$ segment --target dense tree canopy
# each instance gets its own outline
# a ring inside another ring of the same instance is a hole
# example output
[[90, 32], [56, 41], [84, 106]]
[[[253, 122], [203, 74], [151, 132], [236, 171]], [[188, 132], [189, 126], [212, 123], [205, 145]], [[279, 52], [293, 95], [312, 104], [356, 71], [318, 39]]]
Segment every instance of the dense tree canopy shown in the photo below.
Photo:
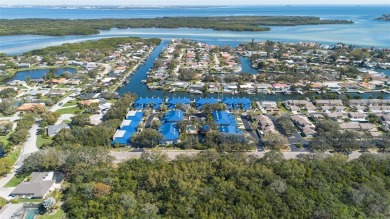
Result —
[[194, 157], [180, 157], [173, 161], [167, 161], [164, 156], [154, 155], [145, 156], [141, 159], [128, 161], [116, 169], [109, 167], [92, 167], [77, 170], [77, 178], [68, 178], [72, 183], [66, 192], [65, 209], [69, 218], [229, 218], [376, 218], [389, 217], [390, 195], [389, 156], [364, 155], [358, 160], [349, 161], [343, 156], [328, 157], [318, 156], [304, 156], [297, 160], [285, 160], [274, 154], [261, 159], [242, 154], [231, 154], [223, 155], [213, 152], [206, 152]]

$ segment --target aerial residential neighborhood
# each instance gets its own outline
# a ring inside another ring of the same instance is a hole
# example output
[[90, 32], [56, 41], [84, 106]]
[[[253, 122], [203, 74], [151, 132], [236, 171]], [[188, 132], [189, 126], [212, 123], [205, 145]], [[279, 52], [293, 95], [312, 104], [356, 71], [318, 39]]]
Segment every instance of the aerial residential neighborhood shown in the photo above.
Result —
[[[0, 208], [0, 218], [42, 218], [37, 216], [60, 218], [157, 218], [161, 215], [174, 218], [224, 218], [232, 211], [231, 218], [286, 218], [306, 215], [301, 218], [353, 218], [363, 218], [367, 215], [380, 218], [388, 216], [385, 210], [367, 211], [363, 213], [323, 213], [326, 207], [317, 208], [313, 203], [321, 202], [311, 193], [327, 188], [338, 188], [342, 184], [335, 179], [325, 186], [320, 185], [330, 172], [352, 171], [342, 176], [348, 187], [334, 193], [356, 212], [361, 208], [360, 193], [371, 193], [366, 197], [378, 197], [372, 209], [384, 209], [386, 189], [376, 191], [354, 181], [352, 170], [363, 168], [360, 173], [364, 179], [373, 179], [373, 172], [379, 175], [376, 183], [384, 187], [387, 154], [390, 150], [390, 50], [377, 47], [364, 47], [350, 46], [343, 43], [286, 42], [260, 41], [223, 43], [188, 39], [146, 39], [131, 37], [118, 37], [52, 46], [15, 55], [0, 54], [0, 136]], [[277, 215], [262, 212], [267, 208], [283, 209], [278, 198], [283, 196], [293, 211]], [[295, 197], [315, 209], [309, 213], [289, 214], [305, 208], [294, 209]], [[213, 206], [235, 206], [216, 214], [203, 204]], [[305, 192], [296, 189], [292, 184], [311, 189]], [[330, 190], [321, 195], [329, 203], [335, 201], [327, 199]], [[256, 197], [252, 194], [269, 196]]]

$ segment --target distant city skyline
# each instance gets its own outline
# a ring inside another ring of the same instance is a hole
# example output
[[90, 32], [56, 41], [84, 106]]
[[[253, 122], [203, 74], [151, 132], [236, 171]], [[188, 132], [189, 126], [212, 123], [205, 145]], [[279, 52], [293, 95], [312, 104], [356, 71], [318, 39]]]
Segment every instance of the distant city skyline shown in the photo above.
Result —
[[98, 4], [96, 0], [58, 0], [54, 2], [51, 0], [41, 0], [37, 1], [33, 0], [1, 0], [0, 5], [34, 6], [42, 5], [47, 6], [72, 5], [77, 6], [146, 6], [195, 6], [200, 5], [204, 6], [211, 5], [209, 6], [222, 5], [365, 5], [386, 4], [390, 4], [388, 0], [375, 0], [371, 1], [361, 0], [345, 0], [341, 2], [337, 0], [320, 0], [316, 1], [308, 0], [277, 0], [273, 1], [257, 0], [244, 0], [240, 1], [234, 0], [215, 0], [211, 2], [210, 0], [199, 0], [195, 1], [185, 0], [167, 0], [163, 1], [155, 0], [131, 1], [127, 0], [98, 0]]

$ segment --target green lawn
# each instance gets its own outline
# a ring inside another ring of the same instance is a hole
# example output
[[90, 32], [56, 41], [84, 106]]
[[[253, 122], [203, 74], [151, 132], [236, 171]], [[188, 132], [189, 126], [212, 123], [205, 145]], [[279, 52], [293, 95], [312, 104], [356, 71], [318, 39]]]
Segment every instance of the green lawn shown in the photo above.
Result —
[[67, 108], [62, 108], [56, 111], [57, 112], [60, 114], [75, 114], [76, 111], [81, 109], [77, 106], [73, 107]]
[[8, 139], [10, 136], [10, 135], [15, 131], [13, 130], [5, 136], [0, 136], [0, 142], [3, 142], [6, 146], [9, 142]]
[[64, 104], [62, 107], [66, 107], [73, 106], [77, 105], [78, 101], [72, 100], [74, 101], [70, 101]]
[[37, 215], [36, 219], [61, 219], [66, 218], [66, 214], [65, 213], [62, 209], [58, 209], [54, 214], [47, 214], [47, 213], [43, 215]]
[[49, 144], [53, 141], [52, 140], [51, 138], [43, 138], [43, 137], [42, 135], [38, 135], [37, 138], [37, 147], [40, 148], [45, 144]]
[[16, 198], [18, 199], [14, 199], [13, 202], [20, 203], [39, 203], [43, 202], [43, 199], [36, 199], [20, 198]]
[[70, 88], [71, 86], [70, 85], [60, 84], [55, 87], [57, 88]]
[[20, 148], [16, 148], [15, 150], [7, 154], [7, 156], [11, 158], [14, 164], [18, 158], [20, 154]]
[[4, 187], [8, 188], [9, 187], [15, 187], [27, 177], [24, 176], [20, 177], [14, 176]]
[[3, 199], [5, 198], [0, 197], [0, 210], [7, 202], [7, 200]]
[[109, 100], [106, 101], [113, 104], [118, 100], [115, 99], [111, 99]]

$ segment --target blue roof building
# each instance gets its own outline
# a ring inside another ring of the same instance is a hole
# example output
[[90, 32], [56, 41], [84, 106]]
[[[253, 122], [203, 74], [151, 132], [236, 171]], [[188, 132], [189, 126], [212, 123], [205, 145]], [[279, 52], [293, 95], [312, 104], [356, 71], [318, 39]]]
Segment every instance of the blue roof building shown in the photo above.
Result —
[[144, 113], [140, 111], [129, 111], [126, 116], [126, 120], [138, 121], [139, 123], [142, 120]]
[[202, 125], [200, 129], [201, 134], [202, 133], [206, 133], [210, 131], [211, 129], [209, 125]]
[[219, 131], [223, 133], [232, 134], [243, 134], [242, 131], [239, 130], [237, 126], [237, 122], [236, 121], [235, 116], [226, 111], [214, 111], [213, 113], [213, 117], [216, 124], [219, 125]]
[[190, 99], [186, 98], [171, 98], [167, 101], [167, 105], [168, 109], [172, 109], [177, 108], [175, 107], [179, 104], [188, 105], [190, 104]]
[[242, 131], [238, 130], [237, 126], [233, 125], [228, 125], [230, 126], [220, 126], [219, 129], [220, 132], [230, 134], [243, 134]]
[[160, 132], [163, 136], [162, 144], [169, 144], [176, 143], [179, 138], [179, 130], [176, 124], [174, 123], [164, 123], [160, 128]]
[[237, 124], [235, 118], [235, 116], [231, 114], [226, 111], [214, 111], [213, 113], [213, 117], [216, 124], [222, 126], [236, 125]]
[[163, 100], [159, 98], [140, 98], [134, 102], [133, 105], [135, 109], [140, 110], [146, 108], [151, 108], [155, 110], [159, 109], [162, 104], [163, 104]]
[[120, 123], [120, 127], [121, 129], [125, 127], [137, 128], [139, 123], [139, 121], [131, 120], [123, 120], [121, 124]]
[[135, 130], [133, 133], [133, 131], [121, 130], [117, 130], [113, 138], [112, 144], [119, 143], [117, 144], [125, 145], [129, 145], [130, 143], [131, 137], [135, 134]]
[[120, 125], [113, 138], [112, 144], [118, 143], [119, 144], [125, 145], [129, 145], [131, 140], [131, 138], [137, 131], [138, 126], [139, 124], [142, 120], [144, 113], [139, 111], [129, 111], [126, 116], [126, 119], [122, 121]]
[[183, 119], [184, 112], [180, 110], [172, 110], [170, 111], [165, 115], [163, 119], [166, 120], [164, 121], [168, 123], [172, 122], [176, 122], [184, 120]]
[[227, 107], [227, 109], [240, 109], [247, 110], [251, 108], [251, 101], [249, 99], [245, 98], [226, 98], [221, 102], [224, 103]]
[[212, 98], [199, 98], [201, 99], [197, 99], [195, 102], [195, 107], [197, 107], [200, 111], [204, 105], [209, 104], [214, 104], [218, 103], [218, 99]]

